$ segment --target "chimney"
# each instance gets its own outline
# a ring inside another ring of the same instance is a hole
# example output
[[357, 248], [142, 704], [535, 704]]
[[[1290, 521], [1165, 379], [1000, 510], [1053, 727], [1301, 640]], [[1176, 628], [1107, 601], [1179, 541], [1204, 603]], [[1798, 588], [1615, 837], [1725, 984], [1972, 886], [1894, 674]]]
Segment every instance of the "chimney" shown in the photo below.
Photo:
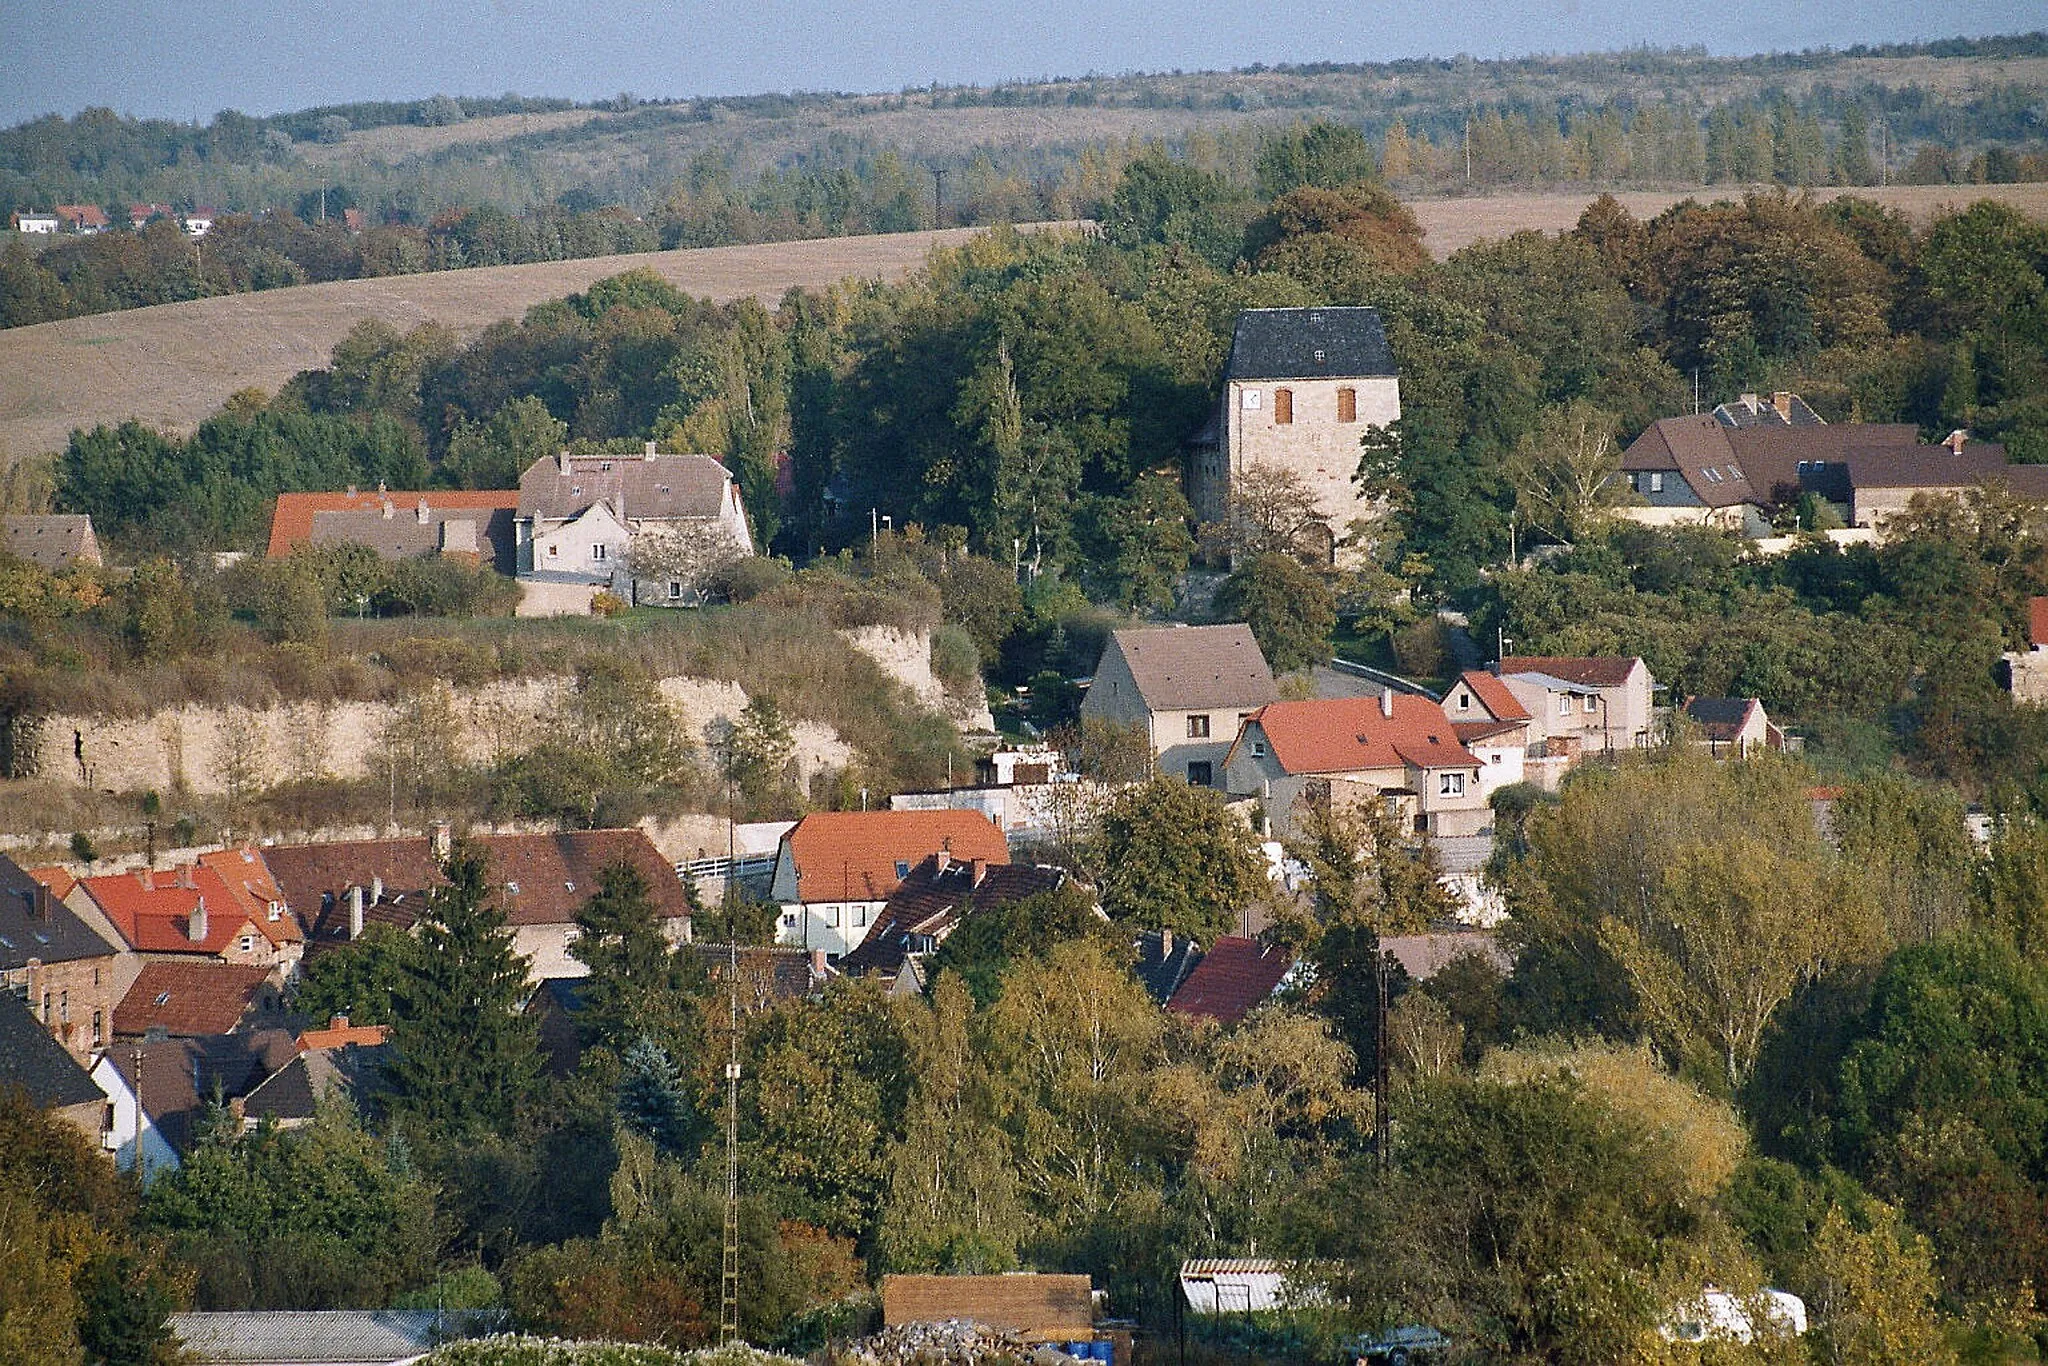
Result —
[[420, 525], [426, 525], [429, 520], [430, 512], [427, 499], [422, 495], [418, 500], [416, 506], [416, 522]]
[[1174, 949], [1174, 934], [1170, 928], [1162, 928], [1159, 933], [1160, 937], [1161, 955], [1162, 960], [1170, 959]]
[[572, 462], [570, 452], [565, 448], [558, 453], [558, 471], [561, 476], [566, 477], [572, 474]]
[[351, 886], [348, 891], [349, 941], [354, 942], [361, 938], [364, 928], [364, 889], [360, 886]]
[[824, 981], [828, 974], [827, 955], [824, 949], [812, 949], [809, 956], [810, 964], [810, 971], [813, 981]]
[[185, 889], [195, 889], [194, 865], [181, 865], [177, 872], [176, 886]]
[[935, 872], [944, 873], [951, 867], [952, 861], [949, 849], [943, 848], [934, 854]]
[[195, 944], [205, 942], [209, 932], [208, 913], [203, 895], [197, 897], [188, 918], [188, 939]]
[[1387, 689], [1382, 692], [1380, 700], [1382, 713], [1385, 718], [1392, 719], [1395, 711], [1394, 694], [1391, 689]]
[[432, 849], [436, 859], [445, 859], [450, 855], [452, 847], [451, 829], [448, 821], [441, 820], [433, 823], [432, 830]]
[[645, 443], [645, 452], [646, 456], [651, 457], [657, 453], [657, 442], [650, 440]]
[[350, 1025], [349, 1017], [344, 1014], [331, 1015], [328, 1027], [331, 1030], [347, 1030]]
[[358, 486], [352, 483], [346, 486], [346, 495], [351, 498], [357, 497], [359, 491]]
[[380, 478], [378, 484], [378, 493], [381, 498], [388, 493], [388, 488], [387, 483], [384, 479]]
[[384, 498], [380, 496], [380, 510], [383, 520], [392, 520], [394, 516], [394, 506], [388, 498]]
[[1780, 419], [1789, 424], [1791, 420], [1791, 404], [1792, 394], [1788, 391], [1775, 391], [1772, 395], [1772, 403]]
[[381, 902], [384, 894], [384, 885], [380, 876], [373, 875], [368, 896], [368, 903], [373, 905]]
[[980, 858], [975, 858], [968, 861], [971, 886], [979, 887], [986, 875], [988, 865], [987, 860]]
[[32, 917], [39, 922], [48, 922], [52, 915], [51, 904], [52, 898], [51, 889], [45, 884], [39, 882], [35, 884], [32, 899]]
[[1948, 447], [1954, 455], [1960, 455], [1966, 443], [1968, 435], [1967, 429], [1953, 429], [1948, 437], [1942, 444]]

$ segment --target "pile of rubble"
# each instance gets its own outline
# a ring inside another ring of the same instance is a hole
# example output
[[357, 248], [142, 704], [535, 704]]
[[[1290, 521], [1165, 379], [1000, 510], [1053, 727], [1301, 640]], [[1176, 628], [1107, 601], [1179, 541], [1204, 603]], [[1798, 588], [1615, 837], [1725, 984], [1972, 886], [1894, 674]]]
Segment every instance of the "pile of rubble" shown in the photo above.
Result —
[[1073, 1358], [1053, 1348], [1033, 1345], [1012, 1334], [967, 1321], [949, 1320], [945, 1321], [902, 1324], [849, 1344], [837, 1358], [841, 1366], [1074, 1366]]

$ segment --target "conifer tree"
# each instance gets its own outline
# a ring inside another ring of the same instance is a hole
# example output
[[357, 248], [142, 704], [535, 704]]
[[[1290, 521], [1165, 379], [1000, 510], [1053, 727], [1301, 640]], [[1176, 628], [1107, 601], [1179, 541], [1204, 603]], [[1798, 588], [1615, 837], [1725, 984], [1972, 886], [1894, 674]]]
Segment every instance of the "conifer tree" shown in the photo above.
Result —
[[576, 916], [580, 934], [568, 952], [591, 970], [580, 988], [579, 1025], [587, 1041], [623, 1055], [640, 1037], [653, 1037], [674, 1045], [675, 1027], [686, 1013], [677, 1006], [680, 997], [696, 979], [694, 964], [669, 943], [658, 921], [647, 881], [637, 869], [621, 861], [601, 871], [599, 889]]
[[504, 913], [490, 901], [483, 850], [459, 843], [441, 867], [446, 884], [429, 892], [426, 915], [417, 928], [421, 951], [408, 961], [395, 993], [391, 1040], [394, 1057], [387, 1071], [394, 1115], [442, 1138], [504, 1127], [539, 1073], [538, 1040], [533, 1020], [519, 1011], [526, 993], [527, 961], [518, 955]]

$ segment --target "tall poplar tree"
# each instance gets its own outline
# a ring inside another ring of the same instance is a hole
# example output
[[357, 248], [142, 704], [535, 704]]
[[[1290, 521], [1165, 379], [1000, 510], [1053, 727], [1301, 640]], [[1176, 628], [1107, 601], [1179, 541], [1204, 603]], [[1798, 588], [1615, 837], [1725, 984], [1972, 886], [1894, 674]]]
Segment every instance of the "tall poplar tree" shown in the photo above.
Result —
[[387, 1070], [393, 1114], [441, 1138], [504, 1128], [540, 1072], [535, 1022], [519, 1010], [526, 993], [527, 961], [517, 954], [504, 913], [490, 900], [484, 851], [459, 842], [441, 867], [446, 884], [429, 892], [426, 915], [418, 927], [420, 951], [407, 962], [394, 996], [391, 1043], [395, 1055]]

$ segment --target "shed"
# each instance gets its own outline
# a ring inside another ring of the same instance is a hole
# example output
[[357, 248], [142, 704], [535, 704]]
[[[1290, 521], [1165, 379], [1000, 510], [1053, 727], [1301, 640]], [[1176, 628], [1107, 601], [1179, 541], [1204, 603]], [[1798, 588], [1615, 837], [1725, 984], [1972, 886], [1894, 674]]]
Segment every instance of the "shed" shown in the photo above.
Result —
[[1088, 1275], [1014, 1273], [995, 1275], [890, 1275], [883, 1278], [881, 1290], [885, 1326], [960, 1320], [1015, 1334], [1032, 1341], [1066, 1341], [1090, 1339], [1094, 1331], [1093, 1288]]

